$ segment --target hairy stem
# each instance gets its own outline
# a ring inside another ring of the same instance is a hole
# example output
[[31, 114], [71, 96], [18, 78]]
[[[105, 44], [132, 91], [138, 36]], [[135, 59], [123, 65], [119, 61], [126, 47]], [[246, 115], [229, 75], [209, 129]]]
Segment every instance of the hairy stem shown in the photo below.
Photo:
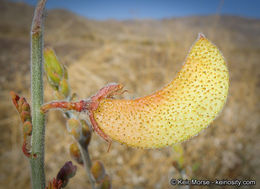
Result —
[[83, 148], [81, 144], [80, 143], [79, 141], [78, 145], [80, 150], [84, 165], [84, 167], [88, 175], [89, 179], [89, 180], [91, 184], [92, 189], [95, 189], [95, 181], [92, 175], [91, 170], [92, 164], [89, 154], [88, 149]]
[[45, 119], [44, 114], [41, 113], [40, 108], [43, 103], [43, 77], [42, 79], [43, 66], [43, 17], [46, 0], [40, 0], [35, 10], [32, 24], [31, 33], [31, 92], [32, 114], [32, 122], [33, 126], [31, 143], [32, 147], [32, 154], [36, 154], [36, 157], [30, 159], [31, 170], [32, 188], [35, 189], [45, 189], [45, 182], [44, 159], [44, 149], [45, 127]]
[[[91, 186], [92, 189], [93, 189], [97, 188], [95, 186], [95, 181], [93, 177], [91, 172], [92, 162], [88, 151], [88, 147], [86, 148], [83, 147], [80, 141], [77, 140], [77, 143], [80, 150], [81, 156], [83, 160], [84, 167], [88, 176]], [[67, 118], [69, 118], [73, 117], [72, 113], [70, 111], [67, 111], [63, 113], [65, 114]]]

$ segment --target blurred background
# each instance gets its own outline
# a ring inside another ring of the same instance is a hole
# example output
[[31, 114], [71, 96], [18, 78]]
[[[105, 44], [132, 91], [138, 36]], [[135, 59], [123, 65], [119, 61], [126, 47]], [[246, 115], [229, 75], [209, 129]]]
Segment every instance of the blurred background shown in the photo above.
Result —
[[[99, 137], [95, 133], [90, 145], [90, 153], [93, 160], [100, 160], [104, 162], [106, 170], [112, 179], [113, 188], [175, 188], [168, 183], [171, 178], [178, 178], [182, 177], [213, 180], [219, 179], [260, 180], [259, 164], [260, 139], [260, 103], [260, 5], [259, 1], [228, 0], [166, 1], [111, 1], [49, 0], [47, 4], [47, 8], [45, 32], [45, 45], [53, 47], [56, 51], [58, 57], [68, 68], [70, 84], [73, 92], [77, 93], [80, 98], [87, 98], [109, 82], [115, 82], [122, 83], [130, 92], [122, 96], [126, 98], [133, 98], [147, 95], [170, 82], [181, 67], [190, 47], [197, 37], [198, 32], [202, 32], [221, 49], [228, 64], [230, 75], [230, 88], [227, 103], [220, 115], [209, 128], [190, 140], [177, 146], [154, 150], [143, 150], [131, 148], [114, 142], [108, 154], [107, 144]], [[30, 26], [36, 1], [31, 0], [19, 1], [12, 1], [0, 0], [0, 140], [1, 144], [0, 153], [0, 188], [30, 188], [30, 178], [29, 165], [21, 150], [22, 138], [20, 119], [11, 102], [9, 92], [12, 90], [25, 97], [30, 101], [30, 50]], [[49, 180], [54, 177], [61, 166], [70, 159], [68, 147], [72, 140], [65, 128], [65, 120], [60, 112], [54, 111], [47, 115], [46, 136], [46, 179]], [[83, 168], [78, 165], [78, 171], [76, 175], [70, 182], [67, 188], [76, 188], [81, 189], [90, 187], [88, 180]], [[45, 101], [53, 100], [52, 89], [45, 83]]]

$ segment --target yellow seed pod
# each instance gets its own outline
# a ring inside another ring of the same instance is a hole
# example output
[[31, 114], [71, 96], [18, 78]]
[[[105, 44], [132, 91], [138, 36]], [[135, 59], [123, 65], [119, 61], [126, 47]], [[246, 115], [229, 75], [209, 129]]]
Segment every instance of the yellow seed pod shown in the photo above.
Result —
[[111, 99], [105, 98], [101, 100], [98, 107], [94, 112], [94, 118], [101, 130], [113, 140], [135, 147], [148, 148], [157, 148], [170, 145], [184, 141], [198, 134], [201, 130], [205, 128], [215, 119], [222, 109], [227, 99], [229, 84], [229, 76], [227, 67], [224, 59], [217, 47], [200, 34], [198, 39], [192, 47], [188, 55], [182, 68], [172, 82], [162, 89], [150, 95], [140, 98], [132, 100], [120, 99]]

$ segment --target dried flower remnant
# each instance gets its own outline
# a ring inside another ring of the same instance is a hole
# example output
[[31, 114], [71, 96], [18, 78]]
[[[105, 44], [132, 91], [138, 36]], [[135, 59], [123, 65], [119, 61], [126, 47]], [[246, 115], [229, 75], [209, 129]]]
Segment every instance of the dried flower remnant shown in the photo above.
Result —
[[49, 182], [48, 187], [47, 185], [46, 189], [60, 189], [65, 187], [68, 183], [70, 178], [71, 178], [76, 174], [77, 168], [77, 167], [73, 165], [71, 161], [67, 161], [60, 170], [57, 175], [53, 180]]
[[72, 178], [76, 173], [77, 167], [73, 165], [71, 161], [67, 162], [66, 162], [63, 167], [62, 167], [57, 175], [56, 179], [59, 180], [63, 181], [62, 182], [62, 187], [65, 187], [67, 184], [70, 178]]

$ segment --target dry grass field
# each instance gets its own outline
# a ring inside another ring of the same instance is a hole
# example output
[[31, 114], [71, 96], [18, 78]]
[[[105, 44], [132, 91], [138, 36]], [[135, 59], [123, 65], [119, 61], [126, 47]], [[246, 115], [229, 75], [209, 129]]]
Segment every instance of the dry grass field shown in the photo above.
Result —
[[[172, 80], [180, 68], [190, 47], [197, 37], [198, 32], [202, 32], [220, 48], [226, 59], [230, 73], [230, 89], [227, 104], [220, 115], [209, 128], [190, 140], [182, 144], [184, 167], [188, 178], [208, 179], [212, 180], [221, 179], [255, 180], [260, 183], [260, 140], [260, 47], [260, 20], [251, 19], [229, 16], [209, 16], [177, 18], [161, 20], [95, 21], [80, 17], [64, 10], [52, 10], [47, 13], [45, 32], [45, 44], [54, 48], [59, 58], [68, 68], [70, 82], [72, 90], [78, 94], [80, 98], [87, 98], [109, 82], [115, 82], [122, 83], [129, 92], [123, 95], [124, 98], [133, 98], [146, 95], [162, 87]], [[19, 117], [10, 100], [9, 91], [13, 90], [20, 94], [30, 98], [29, 51], [30, 46], [29, 35], [33, 8], [24, 4], [0, 1], [0, 151], [0, 188], [14, 188], [19, 189], [30, 188], [30, 175], [28, 162], [21, 151], [22, 136]], [[154, 150], [144, 150], [132, 148], [113, 142], [110, 152], [106, 153], [107, 145], [101, 138], [94, 134], [90, 147], [90, 152], [93, 160], [99, 159], [104, 162], [107, 172], [112, 178], [113, 188], [135, 189], [150, 188], [175, 188], [169, 185], [170, 178], [180, 176], [178, 172], [173, 165], [174, 158], [178, 155], [171, 147]], [[46, 173], [48, 181], [55, 176], [59, 168], [67, 161], [71, 159], [68, 150], [69, 145], [72, 141], [65, 128], [65, 120], [60, 112], [53, 111], [47, 115], [46, 136]], [[70, 182], [67, 188], [73, 188], [82, 189], [90, 186], [83, 168], [78, 165], [78, 171], [76, 175]], [[45, 81], [45, 101], [52, 100], [52, 91]]]

